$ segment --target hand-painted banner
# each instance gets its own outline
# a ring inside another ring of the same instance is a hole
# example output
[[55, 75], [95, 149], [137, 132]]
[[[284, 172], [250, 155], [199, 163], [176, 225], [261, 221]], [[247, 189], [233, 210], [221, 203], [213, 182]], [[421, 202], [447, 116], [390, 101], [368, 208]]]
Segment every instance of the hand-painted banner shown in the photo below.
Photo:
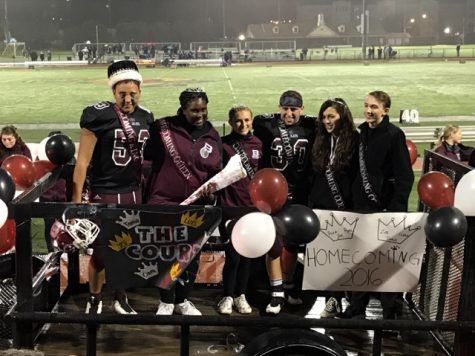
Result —
[[102, 214], [102, 231], [100, 236], [103, 240], [105, 252], [106, 273], [107, 287], [114, 289], [133, 287], [156, 286], [163, 288], [167, 288], [177, 280], [208, 239], [221, 220], [221, 212], [219, 208], [211, 207], [184, 207], [178, 211], [155, 211], [112, 209], [103, 209]]
[[394, 292], [413, 291], [418, 284], [425, 247], [425, 234], [423, 229], [427, 215], [426, 213], [387, 213], [361, 214], [338, 211], [314, 210], [320, 221], [321, 229], [317, 238], [307, 245], [304, 260], [304, 272], [303, 289], [312, 290], [376, 291], [385, 292]]

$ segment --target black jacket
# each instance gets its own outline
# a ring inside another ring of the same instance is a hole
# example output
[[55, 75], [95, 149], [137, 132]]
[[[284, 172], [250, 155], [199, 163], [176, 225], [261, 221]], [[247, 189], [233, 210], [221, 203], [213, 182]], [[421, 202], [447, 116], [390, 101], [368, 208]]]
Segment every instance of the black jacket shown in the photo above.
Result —
[[379, 205], [369, 199], [363, 188], [361, 174], [359, 171], [353, 185], [353, 197], [354, 209], [357, 211], [385, 211], [402, 212], [407, 211], [408, 200], [411, 192], [414, 180], [414, 176], [406, 143], [405, 134], [401, 129], [389, 122], [389, 117], [385, 116], [382, 122], [376, 128], [370, 128], [366, 122], [359, 126], [360, 132], [360, 141], [363, 145], [364, 153], [364, 159], [366, 166], [370, 183], [379, 200]]

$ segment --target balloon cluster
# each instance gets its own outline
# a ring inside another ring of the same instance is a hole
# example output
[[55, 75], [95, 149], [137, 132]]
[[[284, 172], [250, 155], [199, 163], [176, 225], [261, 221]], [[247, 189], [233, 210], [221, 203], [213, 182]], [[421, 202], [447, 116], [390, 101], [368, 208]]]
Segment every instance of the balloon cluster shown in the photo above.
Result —
[[260, 211], [244, 215], [237, 221], [232, 230], [231, 239], [233, 246], [240, 255], [251, 258], [259, 257], [267, 253], [274, 245], [277, 234], [281, 235], [283, 240], [296, 245], [308, 243], [316, 238], [320, 230], [320, 224], [317, 216], [311, 209], [303, 205], [295, 204], [285, 205], [288, 197], [288, 184], [285, 178], [279, 171], [269, 168], [265, 168], [258, 171], [252, 179], [249, 185], [249, 192], [252, 203]]
[[12, 219], [8, 219], [8, 209], [7, 204], [14, 198], [16, 193], [29, 188], [39, 179], [59, 165], [65, 164], [71, 160], [75, 153], [75, 146], [73, 142], [69, 137], [62, 134], [57, 134], [42, 140], [39, 146], [38, 161], [32, 161], [27, 157], [23, 155], [11, 155], [3, 160], [0, 170], [0, 254], [8, 251], [15, 245], [16, 231], [15, 221]]
[[466, 216], [470, 209], [473, 211], [473, 203], [467, 204], [473, 195], [475, 189], [470, 188], [473, 182], [469, 183], [469, 179], [475, 179], [475, 176], [466, 178], [471, 172], [465, 175], [461, 180], [456, 189], [453, 181], [444, 173], [437, 171], [432, 171], [422, 175], [418, 183], [417, 189], [420, 200], [431, 209], [428, 216], [424, 229], [427, 239], [433, 243], [436, 247], [450, 247], [455, 245], [462, 241], [466, 234], [468, 227]]

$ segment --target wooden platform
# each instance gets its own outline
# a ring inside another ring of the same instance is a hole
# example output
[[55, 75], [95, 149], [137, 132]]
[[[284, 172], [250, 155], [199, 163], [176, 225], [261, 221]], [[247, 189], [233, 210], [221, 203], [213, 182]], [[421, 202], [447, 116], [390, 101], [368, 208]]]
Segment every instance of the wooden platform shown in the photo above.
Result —
[[[101, 325], [97, 337], [97, 355], [180, 355], [180, 328], [175, 326]], [[260, 333], [267, 331], [257, 327], [201, 327], [191, 327], [190, 355], [232, 355]], [[86, 355], [86, 327], [82, 325], [53, 324], [45, 326], [37, 341], [36, 349], [47, 355]], [[427, 332], [403, 331], [399, 334], [383, 337], [383, 355], [445, 355]], [[371, 355], [373, 332], [364, 330], [316, 330], [330, 336], [346, 350], [349, 355]], [[221, 288], [196, 288], [191, 299], [198, 308], [206, 315], [217, 315], [216, 306], [221, 297]], [[140, 313], [155, 314], [158, 302], [158, 291], [151, 289], [140, 289], [129, 293], [130, 304]], [[281, 315], [288, 313], [309, 317], [318, 317], [324, 306], [324, 297], [319, 297], [313, 292], [305, 292], [303, 306], [285, 306]], [[256, 290], [248, 295], [248, 299], [253, 308], [253, 316], [264, 315], [269, 296], [266, 290]], [[73, 296], [58, 307], [61, 312], [70, 311], [75, 312], [84, 310], [87, 294], [83, 293]], [[379, 302], [373, 299], [367, 311], [367, 318], [381, 318], [381, 311]], [[104, 313], [111, 313], [112, 296], [107, 293], [104, 297]], [[411, 319], [414, 318], [406, 307], [404, 318]], [[231, 317], [239, 315], [236, 311]]]

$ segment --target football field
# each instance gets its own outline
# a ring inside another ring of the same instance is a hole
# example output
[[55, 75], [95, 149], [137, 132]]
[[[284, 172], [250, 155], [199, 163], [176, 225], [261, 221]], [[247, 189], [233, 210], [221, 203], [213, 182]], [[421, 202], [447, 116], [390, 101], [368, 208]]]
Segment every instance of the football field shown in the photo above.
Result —
[[[287, 89], [296, 89], [302, 93], [307, 114], [315, 115], [321, 103], [329, 97], [342, 97], [347, 101], [355, 118], [362, 118], [362, 104], [365, 94], [373, 90], [384, 90], [390, 94], [393, 101], [391, 114], [393, 121], [397, 123], [400, 109], [417, 109], [423, 124], [429, 125], [434, 118], [447, 116], [456, 121], [458, 116], [475, 116], [475, 61], [460, 63], [456, 59], [429, 61], [371, 61], [367, 66], [360, 62], [331, 63], [325, 62], [309, 63], [234, 65], [230, 67], [139, 68], [144, 78], [141, 104], [153, 111], [156, 118], [177, 113], [179, 93], [187, 87], [202, 87], [209, 95], [209, 117], [211, 121], [226, 122], [228, 109], [237, 103], [249, 105], [255, 113], [275, 112], [280, 94]], [[4, 88], [0, 115], [2, 124], [12, 123], [20, 125], [22, 134], [28, 142], [39, 142], [51, 128], [65, 128], [73, 139], [77, 139], [77, 124], [83, 108], [103, 100], [112, 100], [112, 94], [107, 86], [106, 65], [99, 66], [53, 68], [39, 67], [32, 69], [1, 69], [0, 76]]]

